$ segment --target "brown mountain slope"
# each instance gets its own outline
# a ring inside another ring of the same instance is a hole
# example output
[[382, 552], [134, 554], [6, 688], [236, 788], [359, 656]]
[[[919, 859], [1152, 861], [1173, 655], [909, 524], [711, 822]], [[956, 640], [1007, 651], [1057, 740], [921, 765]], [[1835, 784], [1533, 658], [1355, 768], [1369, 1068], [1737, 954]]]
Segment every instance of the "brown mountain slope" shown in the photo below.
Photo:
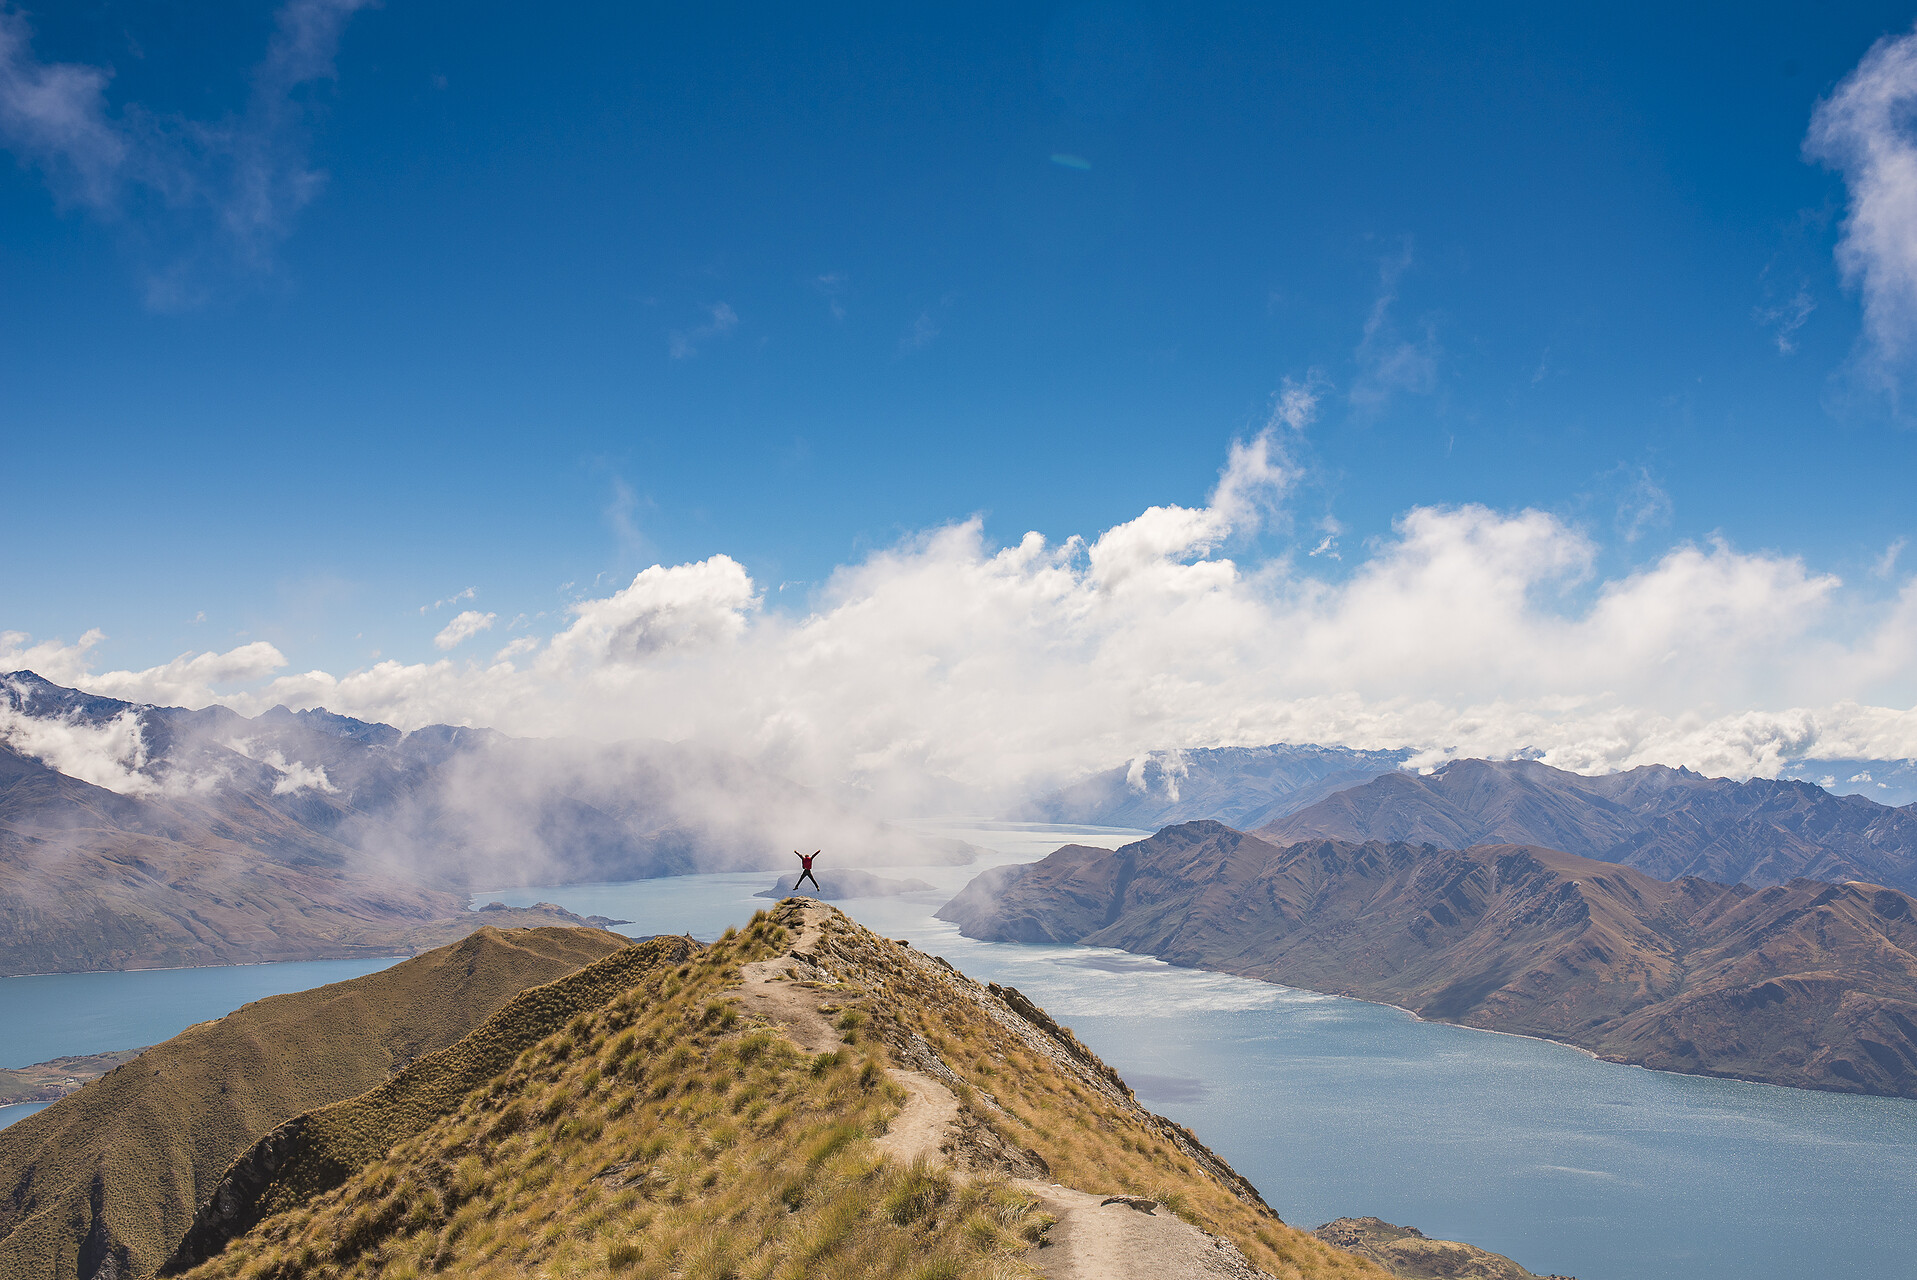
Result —
[[396, 937], [426, 922], [458, 921], [467, 890], [789, 866], [788, 836], [835, 850], [836, 865], [969, 862], [976, 852], [962, 842], [915, 835], [863, 817], [738, 757], [690, 743], [518, 740], [485, 730], [432, 725], [409, 733], [320, 711], [273, 710], [249, 719], [217, 706], [196, 711], [133, 704], [67, 689], [26, 671], [0, 674], [0, 975], [390, 954]]
[[1119, 947], [1172, 961], [1400, 1005], [1427, 1017], [1567, 1041], [1607, 1057], [1674, 1070], [1837, 1090], [1917, 1096], [1917, 912], [1903, 893], [1872, 885], [1800, 881], [1759, 891], [1688, 878], [1667, 883], [1628, 868], [1534, 847], [1494, 846], [1455, 851], [1398, 843], [1312, 840], [1281, 848], [1215, 823], [1190, 823], [1113, 852], [1069, 845], [1028, 868], [1002, 868], [978, 879], [938, 913], [972, 937], [1025, 942], [1072, 942]]
[[1260, 828], [1257, 835], [1279, 846], [1310, 838], [1400, 841], [1455, 849], [1487, 844], [1536, 845], [1631, 866], [1668, 881], [1692, 875], [1721, 883], [1782, 884], [1799, 877], [1830, 881], [1857, 879], [1917, 892], [1917, 807], [1891, 808], [1858, 796], [1835, 796], [1807, 782], [1710, 778], [1682, 769], [1651, 766], [1591, 778], [1529, 761], [1461, 760], [1425, 776], [1393, 771]]
[[488, 928], [458, 943], [365, 977], [304, 992], [261, 1000], [155, 1047], [38, 1113], [0, 1131], [0, 1276], [29, 1280], [151, 1273], [170, 1252], [199, 1205], [234, 1157], [299, 1112], [363, 1093], [416, 1059], [452, 1044], [529, 986], [547, 983], [626, 946], [626, 939], [599, 930], [547, 928], [506, 932]]
[[245, 795], [214, 809], [199, 801], [126, 797], [56, 772], [40, 763], [0, 747], [0, 974], [198, 965], [391, 953], [391, 938], [407, 928], [454, 916], [464, 909], [464, 896], [362, 865], [358, 855]]
[[[426, 1106], [397, 1109], [369, 1095], [314, 1117], [294, 1163], [330, 1163], [342, 1176], [302, 1191], [277, 1174], [234, 1192], [285, 1205], [186, 1274], [276, 1280], [444, 1274], [478, 1277], [860, 1277], [869, 1280], [975, 1277], [1146, 1280], [1199, 1275], [1241, 1280], [1382, 1277], [1376, 1266], [1282, 1223], [1235, 1173], [1187, 1132], [1141, 1108], [1113, 1070], [1014, 991], [983, 987], [907, 946], [877, 937], [826, 905], [790, 900], [680, 964], [633, 972], [629, 985], [522, 1052], [502, 1051], [500, 1018], [375, 1092], [429, 1099]], [[484, 1080], [444, 1073], [450, 1058], [506, 1064]]]

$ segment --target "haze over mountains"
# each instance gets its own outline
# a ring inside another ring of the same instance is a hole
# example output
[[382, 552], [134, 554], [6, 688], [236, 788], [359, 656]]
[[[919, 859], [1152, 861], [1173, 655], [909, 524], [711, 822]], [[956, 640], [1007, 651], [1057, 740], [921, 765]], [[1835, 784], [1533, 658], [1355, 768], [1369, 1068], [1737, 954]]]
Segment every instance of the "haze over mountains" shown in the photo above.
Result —
[[1306, 838], [1400, 841], [1455, 850], [1483, 844], [1530, 844], [1635, 867], [1663, 881], [1694, 875], [1722, 883], [1781, 884], [1800, 877], [1829, 881], [1861, 880], [1917, 892], [1917, 806], [1891, 808], [1858, 796], [1834, 796], [1811, 783], [1755, 779], [1739, 782], [1656, 765], [1591, 778], [1530, 761], [1457, 761], [1425, 776], [1395, 771], [1326, 798], [1258, 830], [1258, 835], [1279, 846]]
[[1668, 883], [1633, 869], [1541, 848], [1505, 844], [1453, 850], [1401, 842], [1306, 839], [1283, 847], [1213, 822], [1193, 822], [1113, 851], [1068, 845], [1034, 865], [992, 868], [938, 912], [968, 936], [1000, 941], [1111, 946], [1190, 965], [1405, 1006], [1423, 1016], [1562, 1040], [1611, 1058], [1667, 1069], [1829, 1089], [1917, 1096], [1917, 906], [1907, 894], [1873, 885], [1796, 881], [1759, 890], [1688, 877]]
[[1214, 819], [1246, 831], [1272, 822], [1334, 793], [1399, 768], [1413, 754], [1407, 750], [1381, 752], [1283, 743], [1253, 748], [1217, 748], [1152, 752], [1126, 765], [1097, 773], [1028, 804], [1015, 816], [1032, 821], [1154, 829], [1196, 819]]
[[274, 710], [249, 719], [217, 706], [195, 711], [139, 705], [86, 694], [19, 672], [0, 678], [0, 973], [160, 966], [393, 952], [405, 931], [463, 915], [470, 889], [623, 879], [729, 869], [786, 869], [791, 840], [832, 846], [846, 864], [969, 861], [970, 847], [890, 829], [732, 756], [693, 745], [645, 742], [611, 745], [509, 738], [489, 731], [433, 726], [409, 733], [319, 711]]

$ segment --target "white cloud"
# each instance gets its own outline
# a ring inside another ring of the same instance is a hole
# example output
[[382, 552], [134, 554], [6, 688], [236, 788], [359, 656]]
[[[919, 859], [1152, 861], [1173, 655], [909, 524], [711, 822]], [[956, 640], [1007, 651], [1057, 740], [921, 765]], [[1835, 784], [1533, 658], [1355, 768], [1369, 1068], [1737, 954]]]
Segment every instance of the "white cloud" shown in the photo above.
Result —
[[1840, 171], [1849, 191], [1849, 206], [1836, 256], [1846, 281], [1862, 290], [1866, 330], [1878, 356], [1893, 363], [1907, 357], [1917, 332], [1917, 137], [1911, 121], [1917, 105], [1917, 34], [1879, 39], [1855, 68], [1815, 110], [1804, 146], [1806, 156]]
[[[991, 544], [977, 519], [929, 531], [838, 570], [801, 612], [769, 611], [746, 568], [727, 556], [645, 570], [619, 591], [582, 600], [549, 646], [509, 644], [489, 663], [383, 661], [339, 676], [322, 670], [265, 677], [282, 660], [270, 647], [188, 658], [144, 672], [90, 673], [93, 633], [72, 647], [7, 636], [12, 664], [99, 690], [168, 689], [170, 701], [257, 711], [284, 702], [415, 727], [434, 722], [480, 724], [519, 734], [708, 739], [810, 782], [870, 787], [883, 804], [906, 804], [924, 779], [952, 779], [985, 801], [1034, 780], [1123, 763], [1155, 749], [1303, 741], [1417, 749], [1423, 761], [1525, 752], [1587, 772], [1656, 761], [1734, 775], [1775, 774], [1790, 758], [1917, 758], [1917, 638], [1917, 578], [1886, 602], [1788, 556], [1714, 543], [1669, 545], [1626, 573], [1597, 577], [1601, 549], [1590, 534], [1545, 511], [1415, 507], [1328, 578], [1302, 553], [1242, 565], [1222, 553], [1245, 522], [1263, 518], [1291, 478], [1281, 458], [1256, 440], [1237, 445], [1207, 506], [1156, 506], [1093, 537]], [[262, 674], [240, 691], [213, 688], [212, 677], [244, 669]]]
[[1618, 503], [1616, 524], [1626, 542], [1636, 542], [1650, 528], [1668, 526], [1674, 510], [1674, 504], [1668, 492], [1655, 481], [1648, 467], [1621, 468], [1629, 477]]
[[941, 333], [940, 327], [930, 310], [922, 310], [899, 340], [899, 349], [903, 352], [923, 349], [931, 344]]
[[419, 612], [423, 617], [430, 611], [435, 611], [448, 605], [455, 604], [474, 598], [477, 593], [475, 587], [470, 586], [465, 589], [452, 595], [435, 601], [428, 605], [420, 605]]
[[1286, 377], [1278, 393], [1274, 397], [1269, 426], [1281, 425], [1295, 431], [1302, 431], [1315, 420], [1321, 399], [1329, 384], [1322, 374], [1314, 369], [1302, 382]]
[[739, 318], [731, 306], [723, 301], [706, 307], [707, 321], [685, 330], [676, 330], [670, 333], [668, 347], [670, 358], [677, 360], [688, 359], [696, 355], [700, 347], [711, 339], [729, 335], [739, 322]]
[[12, 701], [0, 696], [0, 744], [22, 755], [31, 757], [68, 776], [123, 794], [146, 794], [158, 790], [158, 784], [141, 772], [147, 762], [147, 753], [137, 715], [129, 710], [103, 723], [28, 715], [16, 709]]
[[1873, 565], [1872, 575], [1883, 580], [1892, 577], [1897, 562], [1908, 543], [1906, 538], [1898, 537], [1888, 544], [1885, 550]]
[[747, 629], [746, 613], [758, 605], [757, 591], [742, 565], [722, 554], [700, 563], [667, 568], [656, 565], [639, 573], [631, 584], [609, 597], [574, 605], [575, 622], [552, 639], [546, 658], [557, 667], [616, 666], [738, 638]]
[[476, 610], [466, 610], [454, 616], [434, 638], [434, 645], [442, 651], [449, 651], [467, 639], [492, 628], [498, 616], [494, 613], [482, 613]]
[[504, 662], [534, 652], [539, 648], [540, 640], [536, 637], [528, 635], [516, 638], [498, 650], [494, 657], [494, 662]]
[[1761, 305], [1754, 309], [1754, 316], [1758, 323], [1772, 330], [1773, 341], [1780, 355], [1790, 355], [1796, 352], [1796, 335], [1817, 307], [1806, 282], [1801, 283], [1790, 298], [1774, 304]]
[[324, 766], [308, 765], [298, 761], [288, 763], [279, 751], [267, 751], [260, 759], [281, 773], [273, 788], [273, 795], [294, 794], [303, 790], [316, 790], [330, 794], [338, 794], [339, 789], [329, 781]]
[[326, 175], [308, 166], [307, 128], [314, 108], [311, 85], [335, 77], [334, 59], [347, 19], [373, 0], [288, 0], [278, 11], [264, 57], [253, 69], [245, 109], [212, 122], [159, 115], [131, 102], [114, 111], [106, 95], [113, 73], [97, 66], [41, 63], [33, 54], [31, 29], [20, 12], [0, 7], [0, 144], [43, 173], [56, 198], [114, 224], [140, 223], [136, 240], [143, 255], [157, 251], [161, 258], [148, 264], [145, 284], [149, 305], [162, 308], [190, 305], [205, 293], [216, 256], [226, 269], [255, 274], [270, 269], [272, 256], [298, 213], [318, 194]]
[[1428, 323], [1416, 337], [1405, 337], [1393, 314], [1400, 279], [1413, 262], [1412, 246], [1407, 238], [1399, 253], [1379, 261], [1379, 290], [1363, 326], [1361, 339], [1353, 355], [1359, 372], [1348, 394], [1349, 402], [1360, 411], [1379, 411], [1399, 392], [1426, 394], [1436, 389], [1439, 348], [1435, 331]]

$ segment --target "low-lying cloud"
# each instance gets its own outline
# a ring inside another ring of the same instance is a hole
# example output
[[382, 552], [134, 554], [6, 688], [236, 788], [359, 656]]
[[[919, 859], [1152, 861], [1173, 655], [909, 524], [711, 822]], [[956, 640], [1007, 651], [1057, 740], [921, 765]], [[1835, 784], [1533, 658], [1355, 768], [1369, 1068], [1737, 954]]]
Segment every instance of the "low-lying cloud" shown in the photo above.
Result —
[[863, 788], [890, 806], [992, 802], [1026, 787], [1167, 748], [1302, 741], [1421, 751], [1423, 761], [1527, 752], [1584, 772], [1659, 762], [1728, 775], [1775, 774], [1788, 759], [1917, 757], [1917, 578], [1857, 590], [1793, 557], [1715, 542], [1675, 544], [1633, 570], [1602, 579], [1593, 536], [1548, 512], [1467, 505], [1412, 508], [1339, 579], [1313, 576], [1322, 562], [1284, 555], [1242, 564], [1228, 553], [1294, 481], [1277, 437], [1237, 446], [1207, 506], [1156, 506], [1093, 537], [993, 546], [976, 519], [932, 530], [840, 569], [804, 614], [764, 609], [762, 587], [731, 557], [647, 569], [617, 593], [577, 603], [570, 623], [539, 645], [486, 660], [384, 661], [350, 673], [283, 673], [284, 659], [267, 645], [188, 656], [146, 671], [91, 672], [92, 632], [73, 647], [8, 635], [0, 663], [121, 697], [195, 705], [319, 707], [411, 728], [433, 722], [485, 725], [514, 734], [707, 740], [809, 783]]

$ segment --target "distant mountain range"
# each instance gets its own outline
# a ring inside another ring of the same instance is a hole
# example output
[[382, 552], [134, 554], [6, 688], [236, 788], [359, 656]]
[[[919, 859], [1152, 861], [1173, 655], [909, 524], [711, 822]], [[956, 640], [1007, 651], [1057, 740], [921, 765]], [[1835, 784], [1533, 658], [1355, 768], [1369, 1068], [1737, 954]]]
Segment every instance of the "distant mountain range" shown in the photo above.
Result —
[[464, 907], [471, 889], [616, 880], [716, 870], [785, 869], [796, 844], [829, 848], [836, 864], [963, 863], [974, 857], [969, 846], [887, 828], [733, 756], [688, 744], [514, 739], [491, 731], [435, 726], [410, 732], [318, 711], [273, 710], [250, 719], [218, 707], [195, 711], [131, 704], [54, 685], [29, 671], [0, 676], [0, 974], [384, 954], [415, 949], [411, 930], [444, 942], [447, 919], [478, 927]]
[[1036, 864], [987, 870], [938, 913], [970, 937], [1011, 942], [1096, 944], [1311, 989], [1397, 1004], [1430, 1018], [1566, 1041], [1608, 1058], [1672, 1070], [1819, 1088], [1917, 1097], [1917, 905], [1904, 893], [1869, 883], [1828, 884], [1801, 879], [1759, 890], [1690, 877], [1666, 882], [1634, 869], [1544, 848], [1507, 844], [1453, 850], [1400, 841], [1303, 839], [1285, 846], [1210, 821], [1175, 826], [1115, 852], [1067, 845]]
[[1196, 819], [1213, 819], [1241, 829], [1253, 829], [1286, 816], [1336, 792], [1397, 770], [1412, 753], [1405, 751], [1375, 752], [1311, 745], [1277, 744], [1252, 748], [1217, 748], [1153, 752], [1125, 766], [1100, 772], [1024, 806], [1011, 817], [1038, 822], [1098, 825], [1151, 829]]
[[1397, 770], [1333, 795], [1258, 829], [1257, 835], [1278, 846], [1309, 838], [1398, 841], [1456, 849], [1485, 844], [1530, 844], [1638, 868], [1663, 881], [1695, 876], [1722, 883], [1777, 885], [1802, 877], [1825, 881], [1863, 880], [1917, 893], [1917, 806], [1893, 809], [1857, 795], [1835, 796], [1810, 783], [1756, 779], [1740, 782], [1654, 765], [1591, 778], [1530, 761], [1463, 760], [1424, 776]]

